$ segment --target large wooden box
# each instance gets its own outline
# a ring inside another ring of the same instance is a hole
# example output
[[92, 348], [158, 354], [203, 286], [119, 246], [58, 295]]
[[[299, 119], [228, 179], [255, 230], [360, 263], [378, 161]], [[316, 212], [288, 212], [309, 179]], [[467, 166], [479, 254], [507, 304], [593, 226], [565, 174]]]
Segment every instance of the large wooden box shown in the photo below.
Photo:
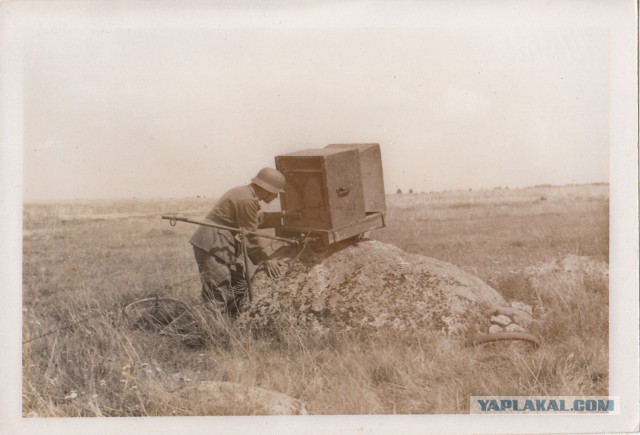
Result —
[[275, 157], [276, 168], [284, 174], [286, 179], [285, 192], [279, 196], [284, 215], [281, 226], [276, 226], [276, 234], [286, 237], [311, 237], [326, 245], [338, 242], [385, 226], [385, 201], [380, 149], [378, 144], [334, 144], [321, 149], [309, 149]]
[[310, 149], [275, 157], [276, 168], [284, 174], [286, 181], [285, 192], [280, 197], [281, 206], [285, 213], [282, 232], [287, 233], [298, 232], [302, 233], [319, 230], [336, 230], [362, 220], [366, 217], [363, 187], [360, 171], [359, 153], [357, 149], [332, 148]]

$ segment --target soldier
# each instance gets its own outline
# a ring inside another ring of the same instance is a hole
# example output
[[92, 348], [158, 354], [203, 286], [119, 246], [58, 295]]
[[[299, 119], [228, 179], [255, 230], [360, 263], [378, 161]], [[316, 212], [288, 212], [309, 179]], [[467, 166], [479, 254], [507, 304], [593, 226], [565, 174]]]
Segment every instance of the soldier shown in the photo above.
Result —
[[[243, 264], [238, 260], [242, 248], [239, 242], [230, 231], [201, 225], [190, 240], [202, 280], [202, 296], [205, 301], [212, 303], [225, 313], [232, 317], [238, 314], [243, 299], [247, 291], [247, 285]], [[261, 222], [262, 213], [259, 201], [271, 203], [284, 188], [285, 176], [274, 168], [262, 168], [252, 180], [250, 184], [233, 188], [223, 195], [205, 218], [216, 224], [253, 231], [257, 230]], [[246, 239], [248, 255], [254, 264], [262, 264], [268, 276], [277, 278], [280, 274], [279, 264], [274, 260], [269, 260], [258, 236], [249, 234]]]

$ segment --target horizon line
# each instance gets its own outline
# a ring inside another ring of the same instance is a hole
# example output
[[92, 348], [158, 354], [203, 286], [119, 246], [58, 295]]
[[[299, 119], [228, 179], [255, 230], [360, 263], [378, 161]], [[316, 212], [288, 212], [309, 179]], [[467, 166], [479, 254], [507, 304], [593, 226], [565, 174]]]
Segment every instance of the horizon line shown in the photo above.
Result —
[[[384, 196], [390, 196], [399, 195], [398, 190], [403, 194], [423, 194], [444, 193], [465, 191], [466, 192], [480, 192], [504, 190], [521, 190], [541, 188], [556, 188], [582, 186], [610, 185], [609, 181], [593, 181], [595, 182], [555, 184], [545, 183], [527, 186], [509, 187], [511, 186], [499, 186], [476, 188], [460, 188], [439, 190], [421, 191], [410, 188], [406, 189], [397, 189], [394, 191], [386, 191]], [[118, 201], [142, 201], [149, 202], [163, 200], [198, 199], [212, 199], [217, 198], [222, 195], [215, 196], [203, 195], [193, 195], [191, 196], [146, 196], [140, 197], [136, 196], [124, 197], [91, 197], [40, 199], [22, 200], [23, 204], [45, 203], [58, 202], [62, 203], [69, 202]]]

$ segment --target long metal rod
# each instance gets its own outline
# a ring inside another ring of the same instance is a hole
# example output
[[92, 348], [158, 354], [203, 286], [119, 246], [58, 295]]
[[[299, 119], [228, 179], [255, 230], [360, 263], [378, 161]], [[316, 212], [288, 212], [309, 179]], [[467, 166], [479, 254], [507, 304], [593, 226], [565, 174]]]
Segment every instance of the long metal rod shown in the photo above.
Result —
[[253, 295], [251, 277], [249, 271], [249, 261], [246, 240], [247, 234], [247, 230], [242, 230], [241, 233], [242, 241], [241, 239], [243, 257], [244, 263], [244, 268], [245, 280], [247, 284], [247, 290], [250, 303], [253, 301]]
[[244, 233], [264, 238], [270, 239], [287, 243], [292, 244], [298, 244], [298, 240], [279, 237], [262, 234], [254, 231], [249, 231], [243, 230], [239, 228], [230, 227], [223, 225], [191, 219], [183, 217], [177, 216], [162, 216], [162, 219], [169, 220], [172, 225], [175, 225], [175, 221], [180, 221], [198, 225], [206, 226], [226, 230], [237, 233]]

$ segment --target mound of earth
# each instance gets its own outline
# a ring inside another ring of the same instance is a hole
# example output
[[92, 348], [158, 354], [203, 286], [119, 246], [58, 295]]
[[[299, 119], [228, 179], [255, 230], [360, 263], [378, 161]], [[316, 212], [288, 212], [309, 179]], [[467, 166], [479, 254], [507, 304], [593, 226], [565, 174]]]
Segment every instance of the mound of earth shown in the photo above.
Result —
[[486, 319], [488, 314], [498, 307], [505, 306], [506, 302], [498, 292], [479, 279], [448, 263], [416, 254], [409, 254], [392, 245], [370, 240], [344, 246], [320, 256], [311, 256], [293, 250], [283, 255], [288, 260], [279, 279], [269, 279], [263, 274], [257, 274], [253, 285], [254, 301], [241, 316], [241, 321], [263, 329], [277, 326], [280, 322], [324, 334], [330, 329], [345, 330], [356, 328], [374, 331], [388, 328], [411, 331], [440, 331], [449, 334], [460, 333]]

